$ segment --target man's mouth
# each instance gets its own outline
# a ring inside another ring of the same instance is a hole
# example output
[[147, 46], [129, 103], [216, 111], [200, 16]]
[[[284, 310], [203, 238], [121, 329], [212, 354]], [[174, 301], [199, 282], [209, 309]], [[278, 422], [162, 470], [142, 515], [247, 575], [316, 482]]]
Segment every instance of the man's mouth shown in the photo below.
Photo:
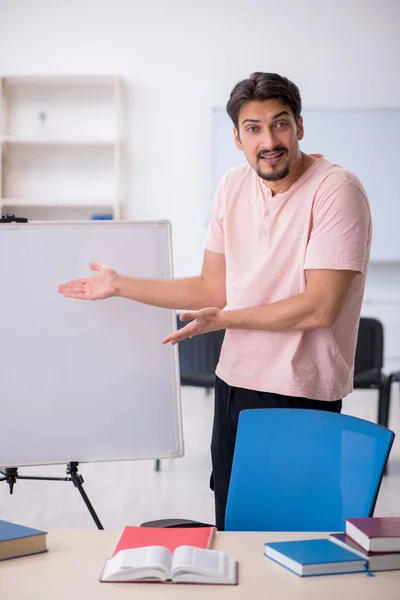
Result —
[[261, 159], [267, 163], [268, 164], [272, 165], [277, 163], [284, 154], [284, 150], [277, 152], [261, 152], [259, 155], [259, 159]]

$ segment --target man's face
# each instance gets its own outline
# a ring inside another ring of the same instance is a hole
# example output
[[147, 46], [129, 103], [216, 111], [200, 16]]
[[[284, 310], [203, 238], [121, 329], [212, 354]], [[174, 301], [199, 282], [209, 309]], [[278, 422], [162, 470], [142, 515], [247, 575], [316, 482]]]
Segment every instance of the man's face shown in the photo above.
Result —
[[250, 101], [243, 105], [239, 113], [238, 131], [234, 128], [235, 142], [238, 148], [243, 151], [249, 163], [259, 176], [267, 182], [281, 181], [287, 177], [293, 165], [300, 157], [299, 141], [303, 136], [303, 127], [302, 118], [296, 123], [291, 109], [277, 98], [264, 101]]

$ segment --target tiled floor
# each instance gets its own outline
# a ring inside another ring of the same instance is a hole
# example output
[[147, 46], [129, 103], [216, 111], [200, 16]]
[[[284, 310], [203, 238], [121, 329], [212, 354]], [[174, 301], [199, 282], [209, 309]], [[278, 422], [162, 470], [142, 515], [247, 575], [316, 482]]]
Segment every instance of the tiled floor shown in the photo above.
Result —
[[[163, 460], [161, 472], [154, 472], [154, 461], [136, 461], [84, 464], [79, 467], [85, 480], [84, 487], [105, 529], [119, 529], [128, 524], [139, 524], [143, 521], [176, 516], [214, 522], [213, 497], [208, 485], [210, 470], [209, 446], [213, 406], [213, 394], [207, 396], [202, 389], [182, 388], [184, 432], [186, 451], [183, 459]], [[94, 529], [95, 525], [78, 492], [70, 482], [17, 481], [12, 497], [5, 482], [0, 482], [0, 518], [44, 529]], [[397, 434], [390, 457], [388, 473], [383, 482], [375, 511], [376, 515], [400, 515], [400, 402], [399, 385], [393, 390], [390, 426]], [[377, 394], [372, 391], [357, 391], [345, 400], [343, 412], [375, 421], [377, 408]], [[65, 476], [65, 466], [21, 468], [19, 474]]]

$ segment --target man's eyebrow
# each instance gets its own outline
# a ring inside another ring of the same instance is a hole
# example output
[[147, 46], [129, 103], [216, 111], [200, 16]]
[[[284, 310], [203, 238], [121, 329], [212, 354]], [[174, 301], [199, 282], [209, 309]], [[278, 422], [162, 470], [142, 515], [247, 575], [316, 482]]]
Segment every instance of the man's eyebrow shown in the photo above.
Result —
[[290, 117], [290, 113], [288, 111], [284, 110], [283, 110], [272, 117], [272, 120], [274, 120], [284, 115], [286, 115]]
[[256, 119], [252, 119], [248, 118], [249, 119], [246, 119], [242, 121], [242, 125], [246, 123], [247, 122], [256, 123], [260, 123], [261, 121]]
[[[276, 114], [271, 118], [271, 121], [273, 121], [284, 115], [291, 117], [289, 116], [291, 116], [289, 112], [285, 110], [283, 110]], [[244, 125], [246, 123], [261, 123], [261, 120], [247, 118], [242, 121], [242, 125]]]

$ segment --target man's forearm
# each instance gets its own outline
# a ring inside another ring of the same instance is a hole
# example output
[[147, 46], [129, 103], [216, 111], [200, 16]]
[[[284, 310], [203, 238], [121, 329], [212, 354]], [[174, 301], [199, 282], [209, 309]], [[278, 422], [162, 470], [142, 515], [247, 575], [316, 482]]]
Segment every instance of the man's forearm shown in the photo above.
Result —
[[128, 277], [117, 274], [115, 282], [116, 291], [114, 295], [131, 299], [140, 302], [160, 307], [174, 309], [197, 310], [210, 306], [216, 306], [223, 309], [224, 304], [223, 300], [219, 298], [217, 292], [207, 285], [203, 277], [201, 276], [167, 280], [160, 280]]
[[222, 316], [222, 320], [224, 324], [223, 328], [246, 329], [251, 329], [275, 331], [289, 331], [304, 330], [328, 327], [332, 325], [331, 316], [323, 307], [319, 306], [311, 299], [307, 292], [273, 303], [264, 306], [232, 310], [223, 311]]

